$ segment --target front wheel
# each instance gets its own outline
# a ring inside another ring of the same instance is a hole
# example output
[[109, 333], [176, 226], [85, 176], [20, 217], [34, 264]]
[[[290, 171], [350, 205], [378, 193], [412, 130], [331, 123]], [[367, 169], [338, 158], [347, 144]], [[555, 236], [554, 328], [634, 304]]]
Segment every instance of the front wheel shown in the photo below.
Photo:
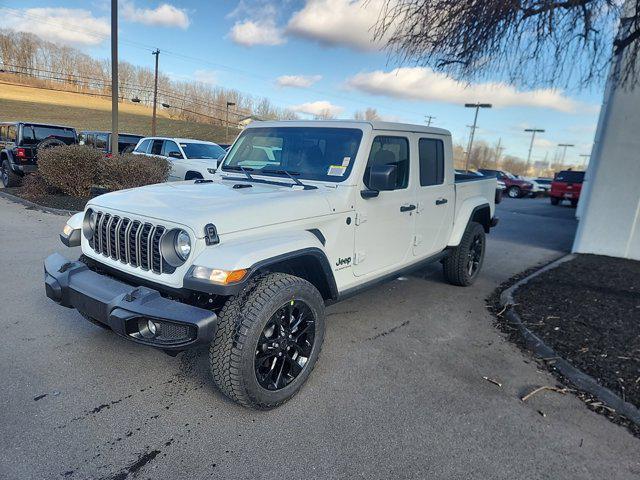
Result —
[[317, 289], [304, 279], [283, 273], [272, 273], [254, 279], [241, 293], [229, 299], [220, 313], [217, 334], [210, 347], [210, 365], [215, 383], [220, 390], [231, 399], [246, 407], [266, 410], [278, 407], [296, 394], [308, 378], [318, 359], [324, 338], [324, 301]]
[[507, 191], [508, 196], [511, 198], [520, 198], [522, 195], [521, 189], [517, 186], [511, 186]]
[[470, 222], [465, 231], [459, 245], [453, 249], [445, 259], [443, 263], [443, 269], [444, 275], [448, 282], [454, 285], [461, 286], [468, 286], [474, 283], [482, 267], [485, 253], [486, 238], [483, 226], [475, 222]]

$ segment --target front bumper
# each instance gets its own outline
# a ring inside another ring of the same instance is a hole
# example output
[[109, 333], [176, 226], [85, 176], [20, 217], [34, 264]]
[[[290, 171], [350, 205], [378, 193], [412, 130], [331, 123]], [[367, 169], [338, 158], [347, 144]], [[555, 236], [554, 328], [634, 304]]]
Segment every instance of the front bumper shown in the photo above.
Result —
[[[158, 291], [145, 287], [136, 287], [93, 271], [85, 264], [79, 261], [69, 261], [60, 254], [52, 254], [44, 260], [45, 286], [47, 296], [62, 306], [73, 308], [108, 327], [118, 334], [132, 341], [169, 351], [179, 351], [199, 345], [206, 344], [212, 341], [217, 327], [217, 317], [214, 312], [162, 297]], [[156, 334], [152, 335], [147, 326], [149, 319], [157, 326]]]

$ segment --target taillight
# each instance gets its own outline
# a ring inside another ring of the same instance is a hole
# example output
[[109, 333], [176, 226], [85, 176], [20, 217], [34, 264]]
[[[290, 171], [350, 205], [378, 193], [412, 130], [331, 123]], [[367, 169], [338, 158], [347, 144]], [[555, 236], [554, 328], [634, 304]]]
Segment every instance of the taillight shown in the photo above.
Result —
[[106, 153], [105, 156], [107, 158], [112, 158], [113, 154], [111, 153]]
[[25, 159], [27, 158], [26, 151], [24, 148], [17, 148], [15, 152], [16, 157], [20, 159]]

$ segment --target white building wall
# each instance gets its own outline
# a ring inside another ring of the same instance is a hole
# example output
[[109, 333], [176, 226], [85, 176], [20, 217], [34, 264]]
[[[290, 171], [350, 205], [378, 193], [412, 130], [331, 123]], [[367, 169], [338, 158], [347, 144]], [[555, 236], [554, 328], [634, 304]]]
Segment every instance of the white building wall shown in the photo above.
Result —
[[595, 141], [578, 208], [579, 224], [572, 251], [579, 253], [592, 253], [640, 260], [640, 87], [621, 87], [613, 88], [609, 81], [599, 120]]

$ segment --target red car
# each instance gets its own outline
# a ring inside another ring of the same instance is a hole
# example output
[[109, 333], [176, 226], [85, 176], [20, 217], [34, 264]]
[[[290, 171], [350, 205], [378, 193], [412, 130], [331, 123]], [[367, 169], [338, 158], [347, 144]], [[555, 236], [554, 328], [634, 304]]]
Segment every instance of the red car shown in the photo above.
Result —
[[581, 171], [576, 171], [568, 170], [557, 173], [551, 185], [550, 196], [551, 205], [559, 205], [563, 199], [569, 200], [573, 207], [577, 206], [580, 195], [585, 172]]
[[479, 172], [486, 176], [494, 176], [505, 184], [506, 187], [505, 194], [511, 198], [521, 198], [530, 195], [533, 185], [532, 183], [525, 180], [518, 179], [513, 175], [511, 173], [499, 170], [485, 169], [478, 169]]

